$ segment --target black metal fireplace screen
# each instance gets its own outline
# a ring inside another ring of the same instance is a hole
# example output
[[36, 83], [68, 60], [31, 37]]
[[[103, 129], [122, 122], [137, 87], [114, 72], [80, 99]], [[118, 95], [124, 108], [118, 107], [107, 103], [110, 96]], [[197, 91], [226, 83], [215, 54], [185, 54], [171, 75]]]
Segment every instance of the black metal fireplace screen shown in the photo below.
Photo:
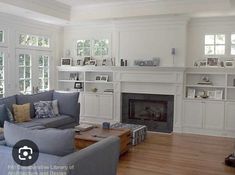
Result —
[[135, 124], [146, 125], [148, 129], [148, 130], [153, 131], [162, 132], [166, 132], [168, 133], [173, 131], [173, 126], [174, 104], [174, 96], [172, 95], [166, 95], [146, 94], [124, 93], [122, 95], [122, 122], [125, 123]]

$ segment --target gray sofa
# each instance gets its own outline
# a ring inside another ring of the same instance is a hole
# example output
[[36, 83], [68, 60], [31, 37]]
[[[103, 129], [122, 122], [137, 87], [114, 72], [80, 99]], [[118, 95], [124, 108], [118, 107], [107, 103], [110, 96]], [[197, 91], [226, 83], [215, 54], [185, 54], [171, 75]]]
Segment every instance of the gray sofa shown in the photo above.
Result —
[[[79, 123], [79, 114], [78, 93], [61, 93], [53, 91], [51, 91], [33, 95], [17, 95], [1, 99], [0, 100], [0, 104], [5, 104], [12, 112], [12, 104], [20, 104], [31, 103], [31, 115], [32, 121], [21, 123], [13, 123], [5, 122], [4, 127], [4, 135], [0, 136], [3, 140], [0, 140], [0, 164], [1, 174], [15, 175], [16, 174], [33, 174], [37, 175], [42, 174], [75, 175], [116, 175], [117, 166], [119, 158], [120, 140], [118, 137], [110, 137], [79, 151], [75, 150], [74, 141], [74, 135], [75, 133], [73, 129], [67, 129]], [[15, 143], [25, 139], [32, 140], [39, 148], [39, 157], [35, 164], [31, 167], [23, 167], [16, 164], [12, 157], [12, 150]], [[53, 118], [36, 119], [34, 115], [33, 103], [39, 101], [49, 101], [57, 98], [59, 108], [60, 116]]]
[[[33, 174], [37, 175], [44, 174], [73, 175], [116, 175], [118, 160], [119, 160], [120, 140], [118, 137], [109, 137], [86, 148], [78, 151], [74, 151], [74, 131], [71, 129], [60, 130], [51, 128], [42, 130], [32, 130], [28, 128], [21, 127], [17, 125], [5, 122], [5, 132], [4, 130], [5, 137], [5, 141], [1, 141], [0, 146], [0, 164], [1, 174], [15, 175], [16, 174]], [[18, 166], [14, 161], [12, 157], [12, 148], [17, 142], [26, 138], [36, 143], [39, 149], [39, 158], [33, 166], [26, 167]]]
[[[75, 92], [73, 93], [69, 93], [57, 92], [52, 90], [50, 91], [44, 92], [36, 94], [30, 95], [16, 95], [0, 99], [0, 105], [4, 104], [13, 112], [12, 106], [13, 104], [17, 104], [22, 105], [20, 104], [30, 103], [30, 116], [32, 120], [29, 122], [18, 123], [17, 125], [19, 125], [28, 128], [35, 129], [54, 128], [58, 128], [62, 129], [66, 128], [70, 128], [78, 124], [79, 124], [79, 120], [80, 106], [78, 102], [79, 95], [80, 94]], [[35, 113], [33, 105], [34, 102], [43, 101], [50, 101], [53, 100], [58, 100], [58, 104], [60, 116], [51, 118], [47, 118], [39, 119], [35, 118]], [[0, 140], [4, 140], [3, 134], [0, 134]]]

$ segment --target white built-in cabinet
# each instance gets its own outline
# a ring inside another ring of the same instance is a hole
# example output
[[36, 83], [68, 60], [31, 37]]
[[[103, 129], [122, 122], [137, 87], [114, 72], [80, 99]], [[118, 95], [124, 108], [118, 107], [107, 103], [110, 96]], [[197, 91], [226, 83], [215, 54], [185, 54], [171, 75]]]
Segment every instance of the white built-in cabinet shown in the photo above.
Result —
[[86, 116], [93, 117], [101, 119], [107, 119], [112, 120], [113, 116], [113, 95], [104, 95], [90, 94], [86, 94], [84, 101], [84, 115]]
[[211, 129], [222, 130], [224, 126], [224, 102], [208, 101], [195, 101], [185, 100], [184, 103], [184, 115], [185, 117], [184, 122], [184, 126], [188, 127], [197, 128], [203, 129], [203, 128], [207, 129]]
[[[77, 67], [74, 66], [70, 67], [62, 66], [58, 66], [58, 89], [63, 90], [78, 91], [74, 87], [75, 83], [81, 83], [83, 88], [79, 90], [80, 94], [80, 99], [79, 99], [81, 107], [80, 116], [82, 121], [90, 122], [94, 122], [101, 123], [105, 121], [112, 121], [114, 117], [114, 92], [105, 92], [108, 90], [114, 89], [113, 72], [106, 67], [95, 67], [91, 66]], [[97, 77], [101, 77], [99, 76], [108, 77], [108, 81], [101, 81], [97, 80]], [[98, 91], [94, 91], [95, 88]]]
[[[225, 136], [235, 137], [235, 87], [234, 83], [235, 79], [235, 71], [232, 69], [206, 68], [202, 69], [198, 68], [190, 68], [185, 71], [184, 92], [183, 119], [183, 132], [188, 132], [198, 134], [212, 135]], [[223, 93], [221, 98], [214, 97], [203, 98], [199, 97], [202, 91], [207, 93], [209, 91], [222, 91]], [[202, 81], [201, 79], [206, 76], [210, 78], [209, 79], [212, 83], [211, 85], [207, 85], [197, 84]], [[188, 94], [191, 90], [192, 93], [195, 89], [195, 98]]]

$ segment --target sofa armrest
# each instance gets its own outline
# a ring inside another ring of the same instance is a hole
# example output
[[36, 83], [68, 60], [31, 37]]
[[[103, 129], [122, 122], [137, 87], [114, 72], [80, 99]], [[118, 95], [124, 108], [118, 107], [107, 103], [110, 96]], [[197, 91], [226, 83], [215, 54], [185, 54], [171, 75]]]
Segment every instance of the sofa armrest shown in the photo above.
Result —
[[60, 166], [74, 166], [74, 169], [68, 170], [68, 175], [116, 175], [118, 160], [119, 160], [120, 146], [120, 139], [117, 137], [109, 137], [84, 149], [78, 151], [74, 153], [68, 155], [60, 159], [57, 165]]

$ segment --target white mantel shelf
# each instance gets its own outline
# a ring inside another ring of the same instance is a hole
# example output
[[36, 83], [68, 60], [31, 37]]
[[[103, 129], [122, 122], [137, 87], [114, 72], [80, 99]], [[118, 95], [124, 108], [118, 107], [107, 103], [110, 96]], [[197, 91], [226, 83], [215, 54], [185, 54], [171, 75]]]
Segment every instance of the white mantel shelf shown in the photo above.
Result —
[[126, 66], [128, 67], [122, 66], [59, 66], [56, 68], [60, 71], [142, 71], [151, 72], [155, 71], [157, 72], [161, 71], [166, 72], [176, 72], [174, 71], [180, 72], [185, 71], [186, 68], [184, 67], [150, 67], [132, 66]]

